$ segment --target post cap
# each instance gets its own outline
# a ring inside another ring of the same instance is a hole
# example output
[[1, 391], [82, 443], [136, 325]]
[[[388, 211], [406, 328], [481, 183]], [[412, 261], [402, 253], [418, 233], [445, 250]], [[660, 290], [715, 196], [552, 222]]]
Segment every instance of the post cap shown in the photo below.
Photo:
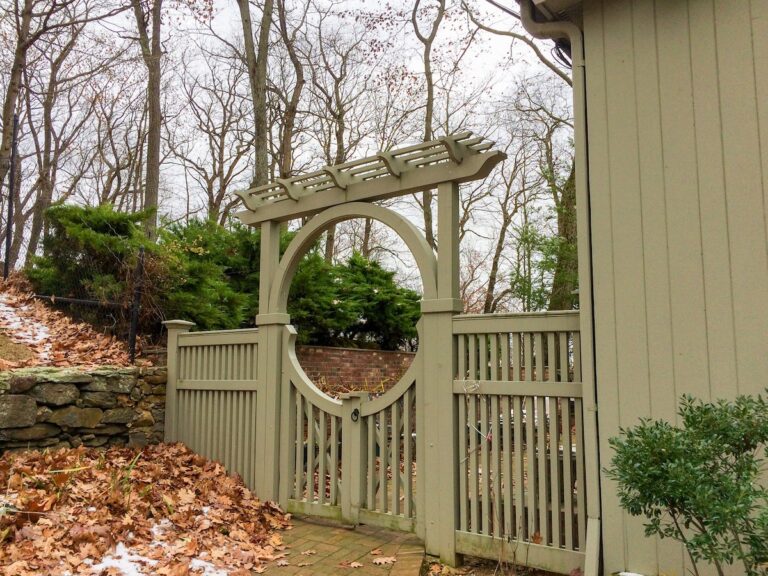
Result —
[[178, 320], [171, 320], [163, 321], [162, 324], [169, 330], [175, 329], [178, 330], [188, 330], [195, 326], [195, 322], [186, 321], [176, 319]]

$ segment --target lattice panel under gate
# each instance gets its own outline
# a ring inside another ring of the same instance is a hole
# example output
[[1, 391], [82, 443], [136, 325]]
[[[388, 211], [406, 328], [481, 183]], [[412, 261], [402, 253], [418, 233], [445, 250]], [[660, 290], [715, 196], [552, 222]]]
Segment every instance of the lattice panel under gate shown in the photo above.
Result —
[[[362, 432], [364, 436], [365, 470], [362, 471], [365, 489], [363, 509], [369, 512], [401, 518], [399, 525], [412, 529], [412, 522], [415, 517], [415, 504], [414, 500], [417, 468], [416, 435], [416, 383], [412, 382], [398, 397], [395, 391], [389, 405], [364, 417], [364, 427]], [[371, 411], [372, 406], [363, 404], [362, 414], [366, 414]], [[385, 520], [387, 525], [392, 523]]]
[[[293, 488], [291, 496], [294, 500], [321, 505], [338, 506], [341, 487], [341, 443], [342, 423], [340, 417], [320, 409], [292, 386], [292, 395], [294, 402], [286, 408], [295, 411], [293, 435], [294, 440], [293, 467]], [[284, 455], [290, 459], [292, 455]]]

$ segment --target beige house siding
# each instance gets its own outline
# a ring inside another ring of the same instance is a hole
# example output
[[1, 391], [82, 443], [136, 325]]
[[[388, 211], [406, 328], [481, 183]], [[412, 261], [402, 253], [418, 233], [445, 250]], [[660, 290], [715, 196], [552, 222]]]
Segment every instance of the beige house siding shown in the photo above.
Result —
[[[586, 0], [584, 7], [592, 224], [594, 301], [601, 464], [605, 466], [611, 455], [607, 439], [644, 416], [675, 419], [676, 398], [686, 392], [703, 398], [732, 397], [738, 393], [758, 393], [768, 385], [768, 0]], [[679, 547], [643, 538], [642, 525], [620, 512], [613, 485], [603, 478], [603, 532], [605, 573], [626, 569], [648, 574], [683, 575], [685, 558]]]

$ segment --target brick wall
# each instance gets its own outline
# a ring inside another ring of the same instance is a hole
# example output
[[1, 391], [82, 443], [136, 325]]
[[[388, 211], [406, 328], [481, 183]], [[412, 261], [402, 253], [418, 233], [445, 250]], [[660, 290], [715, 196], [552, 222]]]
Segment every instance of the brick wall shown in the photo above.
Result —
[[333, 395], [348, 391], [359, 391], [382, 392], [392, 387], [410, 366], [415, 353], [406, 352], [312, 346], [297, 346], [297, 356], [302, 367], [312, 381], [321, 389]]

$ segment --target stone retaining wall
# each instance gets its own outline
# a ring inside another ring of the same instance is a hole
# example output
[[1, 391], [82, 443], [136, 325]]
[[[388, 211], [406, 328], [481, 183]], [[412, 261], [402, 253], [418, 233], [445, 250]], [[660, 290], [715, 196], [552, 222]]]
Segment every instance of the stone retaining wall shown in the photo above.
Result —
[[130, 444], [138, 446], [161, 441], [163, 436], [165, 402], [166, 368], [119, 368], [101, 367], [88, 370], [37, 367], [0, 372], [0, 450], [26, 448], [94, 446]]

